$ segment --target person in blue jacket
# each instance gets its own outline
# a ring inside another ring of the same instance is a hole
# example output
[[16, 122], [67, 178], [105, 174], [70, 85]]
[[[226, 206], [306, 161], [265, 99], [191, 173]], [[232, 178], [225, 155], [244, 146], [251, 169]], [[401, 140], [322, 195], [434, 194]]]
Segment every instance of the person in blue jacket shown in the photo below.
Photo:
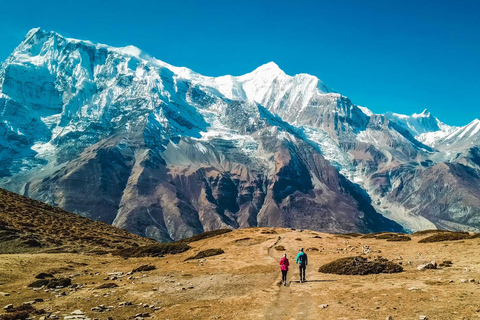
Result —
[[304, 253], [304, 248], [301, 248], [296, 258], [296, 263], [299, 264], [300, 278], [300, 283], [304, 282], [306, 281], [305, 277], [306, 267], [308, 263], [308, 258], [306, 253]]

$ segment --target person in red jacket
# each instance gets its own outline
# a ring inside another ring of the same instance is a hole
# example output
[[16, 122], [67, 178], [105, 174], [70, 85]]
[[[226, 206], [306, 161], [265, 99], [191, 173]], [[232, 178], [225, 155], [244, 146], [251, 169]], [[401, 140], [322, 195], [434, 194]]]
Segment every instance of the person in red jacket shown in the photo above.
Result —
[[282, 258], [281, 258], [280, 262], [280, 266], [282, 274], [282, 281], [284, 286], [288, 285], [287, 284], [287, 274], [289, 265], [289, 261], [287, 257], [287, 256], [286, 252]]

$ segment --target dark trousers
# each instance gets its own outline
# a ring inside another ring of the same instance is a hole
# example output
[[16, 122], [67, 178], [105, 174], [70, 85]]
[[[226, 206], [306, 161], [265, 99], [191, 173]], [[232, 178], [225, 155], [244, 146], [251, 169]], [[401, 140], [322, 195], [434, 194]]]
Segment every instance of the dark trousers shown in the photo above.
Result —
[[301, 263], [299, 266], [300, 280], [301, 281], [305, 281], [306, 264]]
[[282, 274], [282, 282], [286, 283], [287, 279], [287, 273], [288, 271], [281, 270]]

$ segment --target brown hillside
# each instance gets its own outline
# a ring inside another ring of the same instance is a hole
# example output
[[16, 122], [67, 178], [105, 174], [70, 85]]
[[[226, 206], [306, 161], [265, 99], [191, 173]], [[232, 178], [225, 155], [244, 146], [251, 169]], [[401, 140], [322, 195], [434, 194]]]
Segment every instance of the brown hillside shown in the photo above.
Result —
[[113, 227], [105, 223], [94, 221], [46, 204], [5, 190], [0, 188], [0, 253], [43, 252], [63, 252], [100, 254], [142, 246], [156, 244], [156, 241], [138, 236], [121, 229]]

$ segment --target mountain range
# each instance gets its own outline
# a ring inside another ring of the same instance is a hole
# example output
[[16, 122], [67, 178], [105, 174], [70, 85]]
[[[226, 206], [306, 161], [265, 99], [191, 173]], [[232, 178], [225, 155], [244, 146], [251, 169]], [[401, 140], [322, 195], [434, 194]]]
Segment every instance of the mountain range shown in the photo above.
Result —
[[307, 74], [287, 75], [272, 61], [243, 76], [207, 77], [183, 67], [176, 67], [156, 59], [132, 46], [117, 48], [69, 38], [37, 28], [32, 30], [0, 67], [0, 186], [18, 193], [162, 242], [173, 241], [212, 229], [272, 226], [335, 232], [413, 231], [435, 228], [476, 231], [480, 228], [480, 123], [478, 119], [463, 127], [452, 127], [442, 122], [427, 111], [409, 116], [394, 113], [376, 114], [331, 90], [317, 78]]

